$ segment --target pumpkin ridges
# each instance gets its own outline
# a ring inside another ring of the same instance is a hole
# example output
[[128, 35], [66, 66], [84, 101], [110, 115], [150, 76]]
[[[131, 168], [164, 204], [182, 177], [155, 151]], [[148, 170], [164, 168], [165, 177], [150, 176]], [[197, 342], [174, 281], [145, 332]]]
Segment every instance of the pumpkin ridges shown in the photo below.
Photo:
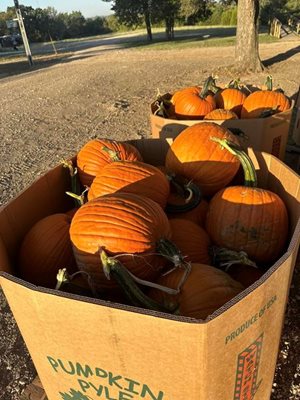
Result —
[[124, 142], [119, 142], [103, 138], [105, 139], [95, 139], [88, 142], [80, 149], [77, 155], [77, 166], [80, 180], [83, 185], [90, 186], [94, 178], [104, 165], [113, 162], [107, 151], [104, 150], [105, 147], [117, 152], [122, 160], [127, 160], [131, 161], [138, 160], [142, 161], [142, 157], [137, 149], [131, 144]]
[[131, 193], [141, 194], [154, 200], [164, 208], [166, 204], [170, 188], [169, 182], [164, 174], [157, 168], [151, 165], [136, 161], [125, 161], [123, 162], [116, 162], [106, 165], [100, 173], [95, 177], [88, 194], [88, 199], [90, 200], [96, 197], [120, 191]]
[[278, 107], [278, 112], [282, 112], [288, 110], [290, 107], [290, 102], [288, 98], [282, 93], [274, 91], [266, 90], [256, 91], [250, 94], [245, 101], [242, 108], [241, 113], [241, 118], [259, 118], [262, 112], [272, 108], [272, 109]]
[[[196, 124], [185, 129], [177, 136], [167, 152], [166, 161], [166, 169], [173, 172], [177, 175], [181, 175], [191, 180], [200, 187], [204, 195], [211, 195], [229, 183], [239, 169], [239, 161], [235, 156], [222, 149], [211, 141], [211, 136], [230, 138], [233, 142], [238, 143], [238, 139], [226, 128], [211, 122], [205, 122]], [[195, 143], [199, 144], [197, 147]]]
[[225, 120], [238, 119], [238, 117], [236, 113], [230, 110], [222, 109], [223, 108], [218, 108], [213, 110], [204, 116], [204, 120]]
[[215, 96], [216, 104], [217, 108], [222, 108], [235, 112], [240, 117], [242, 106], [247, 96], [240, 90], [236, 88], [226, 88], [219, 91], [217, 92]]
[[[100, 247], [104, 248], [107, 253], [112, 256], [121, 255], [120, 259], [131, 272], [141, 278], [150, 280], [156, 277], [160, 268], [165, 264], [161, 256], [157, 255], [156, 247], [159, 239], [171, 239], [171, 230], [167, 217], [160, 206], [152, 200], [145, 197], [129, 193], [120, 192], [112, 195], [107, 195], [95, 199], [83, 205], [77, 212], [73, 218], [70, 229], [70, 233], [75, 255], [79, 268], [91, 272], [96, 281], [96, 285], [107, 287], [115, 286], [114, 282], [107, 281], [103, 273], [99, 271], [100, 260], [98, 252]], [[91, 222], [91, 214], [93, 217]]]

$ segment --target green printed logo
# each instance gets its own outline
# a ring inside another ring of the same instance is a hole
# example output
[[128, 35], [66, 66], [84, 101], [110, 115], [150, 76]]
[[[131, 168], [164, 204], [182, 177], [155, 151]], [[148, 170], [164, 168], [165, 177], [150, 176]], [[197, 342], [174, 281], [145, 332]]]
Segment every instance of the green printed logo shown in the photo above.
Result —
[[238, 356], [237, 369], [235, 389], [233, 400], [252, 400], [254, 397], [261, 383], [261, 381], [257, 383], [258, 370], [259, 368], [261, 353], [263, 337], [262, 333], [253, 343], [241, 352]]
[[145, 383], [141, 383], [125, 376], [111, 372], [99, 367], [94, 367], [78, 362], [64, 360], [47, 356], [48, 361], [53, 371], [59, 375], [70, 375], [74, 377], [74, 386], [66, 392], [60, 392], [61, 400], [94, 400], [98, 399], [109, 400], [166, 400], [163, 392], [153, 390], [150, 386]]
[[86, 396], [79, 391], [72, 389], [71, 388], [70, 393], [71, 394], [65, 393], [60, 392], [61, 395], [63, 400], [91, 400], [91, 398]]

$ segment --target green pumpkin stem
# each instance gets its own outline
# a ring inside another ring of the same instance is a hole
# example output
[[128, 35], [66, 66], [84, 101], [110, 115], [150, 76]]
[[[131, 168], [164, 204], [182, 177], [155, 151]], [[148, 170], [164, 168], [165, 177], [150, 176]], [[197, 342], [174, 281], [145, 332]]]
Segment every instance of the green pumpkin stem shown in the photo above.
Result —
[[252, 161], [242, 148], [236, 144], [226, 139], [222, 139], [215, 137], [211, 137], [210, 139], [215, 142], [220, 144], [223, 149], [225, 149], [238, 158], [242, 166], [244, 173], [244, 186], [251, 187], [257, 187], [257, 177], [256, 173], [255, 168]]
[[231, 80], [227, 86], [228, 88], [241, 89], [240, 80], [240, 78], [235, 79]]
[[181, 205], [175, 205], [168, 202], [165, 208], [165, 212], [174, 214], [178, 214], [189, 211], [193, 209], [198, 206], [202, 199], [202, 194], [200, 188], [195, 184], [191, 181], [184, 183], [179, 182], [176, 178], [174, 174], [166, 174], [167, 178], [170, 182], [175, 188], [178, 195], [185, 199], [185, 204]]
[[119, 154], [120, 153], [116, 151], [111, 149], [106, 146], [103, 146], [102, 149], [104, 151], [108, 154], [111, 160], [111, 161], [115, 162], [116, 161], [121, 161], [121, 159]]
[[172, 262], [175, 267], [179, 267], [185, 264], [184, 257], [176, 245], [171, 241], [165, 238], [161, 238], [157, 243], [156, 245], [156, 249], [159, 254], [163, 257]]
[[[80, 183], [78, 177], [78, 173], [77, 168], [73, 166], [73, 164], [71, 160], [62, 160], [61, 163], [64, 168], [68, 168], [69, 170], [71, 181], [71, 189], [72, 193], [77, 194], [75, 195], [80, 195], [81, 190], [80, 185]], [[81, 205], [79, 200], [75, 198], [75, 206], [78, 207]]]
[[267, 86], [267, 90], [270, 91], [274, 90], [273, 89], [273, 80], [271, 75], [268, 75], [266, 79], [265, 85]]
[[88, 188], [86, 188], [81, 194], [77, 194], [72, 192], [66, 191], [65, 193], [69, 196], [75, 199], [78, 207], [82, 206], [85, 202], [85, 194], [88, 190]]
[[57, 284], [56, 282], [55, 290], [67, 291], [73, 294], [77, 294], [85, 296], [92, 296], [96, 297], [96, 295], [93, 291], [91, 287], [90, 291], [88, 288], [82, 287], [79, 285], [74, 284], [72, 281], [75, 277], [76, 276], [80, 274], [87, 274], [86, 272], [82, 271], [78, 271], [74, 273], [70, 276], [66, 268], [62, 268], [64, 269], [59, 269], [57, 274], [56, 276]]
[[[133, 276], [125, 267], [121, 262], [114, 258], [107, 255], [105, 251], [101, 247], [100, 252], [100, 257], [104, 273], [107, 279], [114, 278], [122, 289], [127, 298], [133, 306], [142, 307], [153, 310], [162, 312], [173, 313], [178, 309], [178, 305], [173, 304], [170, 308], [158, 303], [147, 296], [138, 286], [135, 282]], [[162, 288], [159, 284], [158, 287]]]
[[211, 76], [209, 76], [204, 83], [203, 87], [199, 95], [201, 99], [205, 99], [207, 97], [209, 89], [213, 91], [216, 87], [215, 79]]
[[227, 272], [233, 264], [238, 264], [247, 265], [256, 268], [258, 268], [254, 261], [250, 260], [246, 252], [242, 251], [237, 252], [233, 250], [221, 247], [215, 246], [210, 246], [210, 252], [212, 259], [212, 265], [218, 268], [224, 269]]

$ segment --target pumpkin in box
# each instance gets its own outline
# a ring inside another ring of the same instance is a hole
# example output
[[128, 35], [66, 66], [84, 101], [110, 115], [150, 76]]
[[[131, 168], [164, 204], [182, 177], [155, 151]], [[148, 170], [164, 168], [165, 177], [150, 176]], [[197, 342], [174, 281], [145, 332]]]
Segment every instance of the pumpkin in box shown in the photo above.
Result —
[[137, 161], [120, 161], [108, 164], [107, 164], [96, 176], [91, 185], [88, 195], [88, 200], [91, 200], [97, 197], [113, 193], [123, 191], [121, 192], [140, 194], [145, 196], [155, 201], [163, 208], [165, 207], [168, 199], [170, 189], [170, 185], [164, 173], [152, 165]]
[[226, 128], [219, 125], [213, 122], [205, 122], [195, 124], [183, 130], [176, 138], [168, 150], [166, 157], [166, 165], [167, 171], [186, 178], [192, 181], [199, 186], [204, 196], [210, 196], [214, 194], [219, 190], [229, 184], [238, 171], [240, 164], [239, 160], [233, 155], [223, 150], [218, 144], [211, 140], [211, 137], [217, 137], [221, 139], [227, 139], [238, 144], [239, 142], [236, 136]]
[[277, 259], [283, 251], [287, 239], [288, 229], [288, 216], [286, 206], [280, 197], [276, 194], [268, 190], [257, 187], [256, 171], [248, 155], [233, 143], [229, 143], [225, 140], [221, 140], [217, 138], [213, 138], [222, 148], [226, 148], [228, 152], [240, 159], [244, 171], [245, 181], [243, 186], [230, 186], [221, 190], [211, 199], [207, 216], [206, 225], [206, 229], [212, 240], [216, 245], [238, 251], [242, 251], [246, 252], [249, 258], [258, 263], [271, 263]]
[[78, 209], [72, 220], [70, 228], [70, 235], [78, 268], [88, 273], [92, 279], [96, 288], [107, 288], [116, 286], [115, 282], [108, 281], [105, 277], [101, 266], [99, 252], [103, 248], [111, 256], [117, 257], [130, 271], [140, 279], [153, 280], [159, 275], [159, 271], [165, 266], [165, 257], [170, 261], [174, 255], [176, 261], [178, 257], [178, 252], [170, 242], [171, 236], [171, 228], [166, 215], [161, 207], [154, 201], [144, 196], [121, 192], [100, 197], [86, 203]]
[[115, 161], [125, 160], [132, 161], [138, 160], [143, 162], [142, 157], [137, 149], [129, 143], [110, 140], [105, 138], [103, 139], [97, 139], [87, 142], [80, 150], [77, 155], [77, 165], [80, 182], [86, 186], [90, 186], [96, 175], [101, 171], [104, 166]]

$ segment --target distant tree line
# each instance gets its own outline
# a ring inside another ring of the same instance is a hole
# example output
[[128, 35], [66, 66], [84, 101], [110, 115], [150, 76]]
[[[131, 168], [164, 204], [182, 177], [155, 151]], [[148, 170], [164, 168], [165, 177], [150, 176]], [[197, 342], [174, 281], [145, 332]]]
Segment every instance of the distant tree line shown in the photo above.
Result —
[[[53, 6], [44, 9], [21, 5], [21, 9], [28, 37], [31, 42], [40, 41], [49, 41], [50, 37], [55, 40], [103, 34], [111, 32], [129, 30], [140, 28], [146, 29], [148, 39], [152, 41], [152, 28], [164, 26], [167, 39], [172, 40], [174, 36], [174, 27], [182, 25], [237, 25], [237, 10], [238, 0], [101, 0], [111, 3], [112, 15], [104, 17], [85, 18], [80, 11], [74, 11], [70, 13], [59, 13]], [[296, 16], [300, 9], [300, 0], [260, 0], [260, 23], [266, 26], [273, 17], [281, 18], [284, 23], [291, 14]], [[6, 27], [6, 21], [16, 17], [14, 7], [8, 7], [6, 12], [0, 12], [0, 36], [13, 32]]]

